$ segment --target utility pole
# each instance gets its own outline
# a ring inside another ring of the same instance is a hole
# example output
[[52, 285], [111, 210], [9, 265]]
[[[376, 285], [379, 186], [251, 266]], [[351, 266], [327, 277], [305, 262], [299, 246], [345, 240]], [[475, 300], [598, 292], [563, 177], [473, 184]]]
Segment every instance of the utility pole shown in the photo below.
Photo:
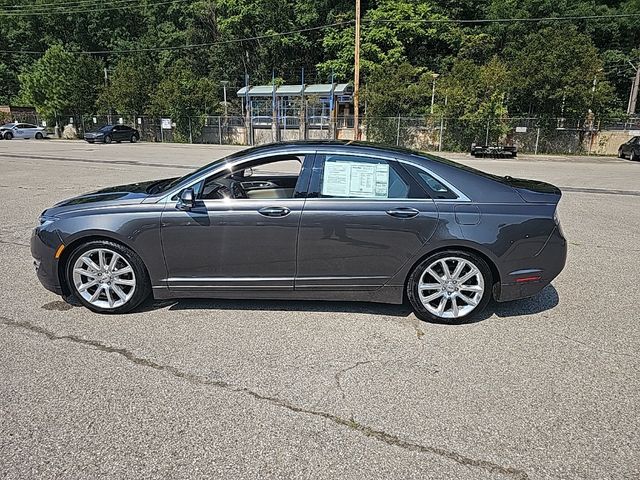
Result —
[[627, 114], [632, 115], [636, 113], [637, 102], [640, 85], [640, 63], [637, 67], [633, 63], [629, 62], [636, 72], [634, 79], [632, 81], [632, 86], [629, 99]]
[[354, 60], [354, 92], [353, 96], [354, 106], [354, 139], [359, 141], [361, 137], [359, 125], [359, 87], [360, 65], [360, 23], [361, 9], [360, 0], [356, 0], [355, 11], [355, 37]]

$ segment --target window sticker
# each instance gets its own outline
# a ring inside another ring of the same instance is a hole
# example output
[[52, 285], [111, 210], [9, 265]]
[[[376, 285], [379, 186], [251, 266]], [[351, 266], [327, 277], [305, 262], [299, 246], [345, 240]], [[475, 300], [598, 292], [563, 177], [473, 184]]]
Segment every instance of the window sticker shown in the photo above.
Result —
[[389, 183], [389, 165], [385, 163], [369, 163], [354, 161], [333, 161], [329, 160], [325, 162], [323, 180], [321, 192], [322, 196], [368, 198], [388, 198]]

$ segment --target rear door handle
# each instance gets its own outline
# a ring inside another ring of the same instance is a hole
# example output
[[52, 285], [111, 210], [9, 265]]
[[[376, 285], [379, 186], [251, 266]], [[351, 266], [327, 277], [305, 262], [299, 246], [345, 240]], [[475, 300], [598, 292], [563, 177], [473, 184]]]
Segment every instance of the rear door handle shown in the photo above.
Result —
[[389, 210], [387, 210], [386, 213], [391, 216], [399, 218], [412, 218], [416, 216], [420, 213], [418, 209], [407, 207], [400, 207]]
[[271, 217], [284, 217], [290, 213], [290, 209], [286, 207], [264, 207], [258, 210], [261, 215]]

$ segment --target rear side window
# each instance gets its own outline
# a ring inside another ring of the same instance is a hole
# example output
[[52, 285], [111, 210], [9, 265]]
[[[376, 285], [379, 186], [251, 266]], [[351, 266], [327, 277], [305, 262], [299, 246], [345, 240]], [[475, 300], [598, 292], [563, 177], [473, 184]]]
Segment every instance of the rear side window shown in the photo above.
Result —
[[425, 171], [411, 164], [404, 164], [404, 166], [415, 179], [429, 194], [434, 199], [458, 199], [457, 195], [447, 187], [440, 181]]
[[314, 184], [312, 190], [317, 197], [324, 198], [384, 199], [400, 199], [420, 197], [419, 188], [396, 162], [378, 158], [346, 155], [326, 155], [320, 159], [320, 168], [315, 167]]

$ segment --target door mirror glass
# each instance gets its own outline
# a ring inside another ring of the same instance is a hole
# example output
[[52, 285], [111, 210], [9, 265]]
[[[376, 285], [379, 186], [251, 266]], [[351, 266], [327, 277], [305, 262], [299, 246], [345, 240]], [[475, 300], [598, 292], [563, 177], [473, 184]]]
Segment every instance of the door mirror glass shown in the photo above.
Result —
[[176, 206], [177, 209], [185, 211], [191, 210], [195, 205], [195, 199], [194, 190], [191, 188], [187, 188], [181, 193]]

